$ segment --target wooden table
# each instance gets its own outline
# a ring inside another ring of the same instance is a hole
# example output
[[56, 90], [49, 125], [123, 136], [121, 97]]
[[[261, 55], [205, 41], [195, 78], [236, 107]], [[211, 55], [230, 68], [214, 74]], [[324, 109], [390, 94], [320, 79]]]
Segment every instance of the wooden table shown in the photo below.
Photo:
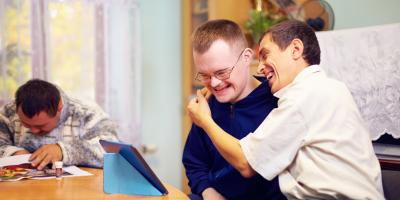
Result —
[[13, 182], [0, 182], [0, 198], [6, 200], [11, 200], [16, 199], [21, 200], [25, 199], [33, 200], [37, 199], [44, 200], [57, 200], [66, 199], [71, 200], [75, 199], [96, 200], [110, 200], [123, 199], [130, 200], [128, 199], [159, 200], [185, 200], [189, 199], [183, 192], [168, 184], [164, 184], [169, 192], [169, 194], [165, 196], [156, 197], [116, 194], [107, 194], [103, 192], [103, 172], [101, 169], [83, 168], [82, 169], [93, 174], [93, 176], [75, 177], [66, 177], [60, 180], [53, 179], [43, 180], [24, 180]]
[[400, 160], [387, 159], [379, 158], [380, 165], [382, 170], [389, 170], [396, 171], [400, 171]]

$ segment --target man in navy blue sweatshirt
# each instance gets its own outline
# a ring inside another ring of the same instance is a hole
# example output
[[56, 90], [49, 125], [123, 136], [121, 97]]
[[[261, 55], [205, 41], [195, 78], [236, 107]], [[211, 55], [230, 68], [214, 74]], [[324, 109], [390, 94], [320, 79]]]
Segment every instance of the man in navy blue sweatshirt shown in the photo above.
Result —
[[[197, 28], [193, 35], [192, 43], [194, 63], [198, 72], [195, 79], [202, 83], [212, 94], [209, 100], [209, 105], [212, 113], [212, 117], [219, 126], [234, 137], [240, 139], [257, 128], [276, 105], [277, 100], [271, 93], [268, 85], [263, 78], [253, 77], [250, 72], [250, 65], [253, 58], [253, 50], [249, 48], [243, 32], [237, 24], [228, 20], [214, 20], [209, 21]], [[280, 191], [277, 177], [270, 182], [258, 175], [246, 179], [220, 155], [208, 136], [201, 128], [193, 124], [184, 147], [183, 162], [192, 192], [191, 199], [210, 199], [214, 200], [223, 199], [286, 199]]]

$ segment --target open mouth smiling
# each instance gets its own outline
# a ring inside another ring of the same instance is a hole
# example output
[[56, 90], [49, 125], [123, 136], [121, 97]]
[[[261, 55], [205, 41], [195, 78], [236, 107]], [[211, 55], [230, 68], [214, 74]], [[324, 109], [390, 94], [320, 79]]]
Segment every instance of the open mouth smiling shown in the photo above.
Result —
[[230, 84], [226, 84], [228, 85], [220, 86], [212, 88], [216, 93], [217, 91], [217, 93], [222, 91], [225, 90], [225, 89], [230, 87]]

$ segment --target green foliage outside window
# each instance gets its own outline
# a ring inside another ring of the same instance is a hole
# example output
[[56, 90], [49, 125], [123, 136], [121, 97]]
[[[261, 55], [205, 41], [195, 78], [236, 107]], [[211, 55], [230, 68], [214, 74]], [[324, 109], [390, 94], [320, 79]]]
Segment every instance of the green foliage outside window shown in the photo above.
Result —
[[265, 13], [261, 11], [253, 10], [251, 10], [249, 14], [249, 19], [246, 23], [245, 26], [251, 34], [253, 39], [254, 44], [255, 43], [259, 43], [258, 42], [261, 36], [267, 29], [273, 25], [278, 23], [284, 19], [282, 18], [273, 18]]
[[278, 7], [267, 0], [257, 0], [257, 5], [255, 9], [250, 10], [249, 15], [249, 19], [245, 22], [245, 27], [251, 35], [253, 40], [253, 43], [256, 44], [258, 43], [261, 36], [268, 28], [278, 23], [287, 19], [285, 12], [284, 12]]
[[14, 1], [7, 1], [3, 2], [4, 7], [0, 12], [0, 16], [2, 19], [2, 24], [0, 36], [0, 40], [4, 46], [0, 50], [0, 98], [12, 98], [18, 86], [23, 82], [30, 78], [31, 71], [30, 62], [30, 47], [31, 39], [30, 41], [29, 8], [30, 6], [29, 1], [18, 2], [20, 1], [12, 0]]
[[[62, 87], [65, 92], [72, 93], [83, 89], [89, 93], [93, 91], [94, 79], [94, 11], [93, 7], [85, 4], [79, 0], [72, 0], [67, 2], [50, 1], [46, 1], [45, 6], [46, 12], [41, 13], [44, 21], [47, 27], [46, 31], [46, 46], [47, 68], [49, 80]], [[32, 46], [31, 41], [35, 40], [31, 34], [31, 28], [38, 28], [32, 25], [31, 19], [32, 15], [31, 0], [1, 0], [0, 13], [0, 106], [6, 101], [13, 98], [18, 87], [32, 77], [32, 57], [36, 55], [35, 52], [31, 52]]]

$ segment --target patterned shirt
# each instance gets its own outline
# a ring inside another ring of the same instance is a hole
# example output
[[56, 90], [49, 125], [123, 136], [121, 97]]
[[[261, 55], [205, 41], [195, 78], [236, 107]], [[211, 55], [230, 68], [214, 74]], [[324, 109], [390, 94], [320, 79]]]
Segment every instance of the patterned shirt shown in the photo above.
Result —
[[118, 141], [115, 123], [111, 121], [106, 113], [98, 105], [93, 105], [85, 104], [78, 100], [70, 98], [63, 93], [61, 93], [63, 104], [60, 119], [56, 127], [50, 132], [43, 136], [39, 136], [32, 134], [30, 130], [23, 126], [16, 112], [16, 107], [15, 100], [3, 106], [0, 111], [0, 157], [5, 157], [14, 154], [16, 151], [24, 149], [32, 153], [44, 144], [53, 144], [57, 143], [60, 147], [62, 151], [64, 164], [69, 165], [80, 165], [96, 167], [103, 167], [103, 155], [104, 151], [99, 142], [100, 139]]

